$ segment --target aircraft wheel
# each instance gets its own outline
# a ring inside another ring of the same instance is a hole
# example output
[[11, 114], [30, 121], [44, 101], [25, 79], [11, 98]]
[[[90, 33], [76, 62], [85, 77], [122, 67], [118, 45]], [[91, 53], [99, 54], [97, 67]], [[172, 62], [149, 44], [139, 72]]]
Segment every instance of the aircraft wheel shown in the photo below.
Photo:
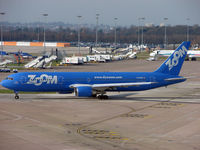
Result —
[[19, 99], [19, 96], [17, 95], [16, 94], [15, 99]]
[[98, 99], [103, 100], [104, 99], [108, 99], [108, 96], [106, 95], [98, 95]]
[[97, 97], [97, 94], [92, 94], [92, 97]]
[[196, 61], [196, 59], [197, 58], [193, 57], [192, 56], [191, 61]]
[[106, 95], [104, 95], [104, 99], [108, 99], [108, 96]]
[[99, 95], [97, 97], [98, 99], [102, 99], [100, 98], [103, 96]]

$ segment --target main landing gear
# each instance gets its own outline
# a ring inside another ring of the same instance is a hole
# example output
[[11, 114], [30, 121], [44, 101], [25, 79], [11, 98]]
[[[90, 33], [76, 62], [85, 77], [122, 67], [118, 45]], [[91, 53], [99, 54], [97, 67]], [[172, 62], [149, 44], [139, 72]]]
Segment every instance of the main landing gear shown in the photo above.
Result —
[[15, 92], [15, 99], [19, 99], [19, 97], [18, 92]]
[[97, 98], [102, 100], [103, 99], [108, 99], [108, 96], [106, 95], [98, 95]]
[[104, 91], [96, 91], [98, 92], [94, 94], [91, 96], [96, 97], [101, 100], [106, 99], [108, 99], [108, 96], [107, 95], [103, 95], [107, 93]]

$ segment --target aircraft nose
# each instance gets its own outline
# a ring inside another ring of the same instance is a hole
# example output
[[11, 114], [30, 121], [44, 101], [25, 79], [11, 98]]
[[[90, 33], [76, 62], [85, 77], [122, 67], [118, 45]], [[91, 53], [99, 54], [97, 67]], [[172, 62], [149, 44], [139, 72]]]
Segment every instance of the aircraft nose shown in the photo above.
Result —
[[10, 87], [11, 89], [11, 83], [8, 81], [4, 80], [0, 82], [0, 85], [4, 87], [9, 89]]
[[5, 83], [4, 84], [5, 81], [4, 80], [0, 82], [0, 85], [4, 87]]

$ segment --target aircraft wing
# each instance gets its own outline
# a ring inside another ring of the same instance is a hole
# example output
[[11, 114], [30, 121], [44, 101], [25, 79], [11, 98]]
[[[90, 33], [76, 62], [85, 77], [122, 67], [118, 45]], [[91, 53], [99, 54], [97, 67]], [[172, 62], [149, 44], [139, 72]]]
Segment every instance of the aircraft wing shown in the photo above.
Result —
[[73, 84], [69, 86], [72, 88], [76, 88], [82, 86], [88, 86], [95, 90], [105, 90], [110, 88], [123, 87], [135, 86], [148, 85], [156, 83], [154, 82], [134, 82], [132, 83], [114, 83], [98, 84]]
[[135, 82], [133, 83], [114, 83], [100, 84], [94, 84], [93, 83], [92, 88], [104, 88], [119, 87], [126, 87], [133, 86], [148, 85], [154, 83], [152, 82]]

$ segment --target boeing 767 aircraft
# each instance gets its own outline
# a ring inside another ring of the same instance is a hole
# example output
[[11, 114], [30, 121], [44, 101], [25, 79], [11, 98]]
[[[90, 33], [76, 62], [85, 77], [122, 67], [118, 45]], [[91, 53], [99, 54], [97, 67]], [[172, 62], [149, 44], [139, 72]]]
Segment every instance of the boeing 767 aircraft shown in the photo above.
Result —
[[29, 92], [49, 92], [70, 93], [74, 92], [76, 96], [81, 97], [97, 97], [100, 99], [106, 99], [109, 97], [105, 93], [109, 91], [138, 91], [147, 90], [151, 89], [170, 85], [185, 81], [187, 79], [179, 75], [180, 71], [190, 45], [190, 42], [183, 42], [174, 52], [156, 71], [152, 72], [25, 72], [13, 74], [10, 75], [0, 83], [2, 86], [12, 90], [15, 92], [15, 99], [19, 99], [18, 92], [22, 91]]

